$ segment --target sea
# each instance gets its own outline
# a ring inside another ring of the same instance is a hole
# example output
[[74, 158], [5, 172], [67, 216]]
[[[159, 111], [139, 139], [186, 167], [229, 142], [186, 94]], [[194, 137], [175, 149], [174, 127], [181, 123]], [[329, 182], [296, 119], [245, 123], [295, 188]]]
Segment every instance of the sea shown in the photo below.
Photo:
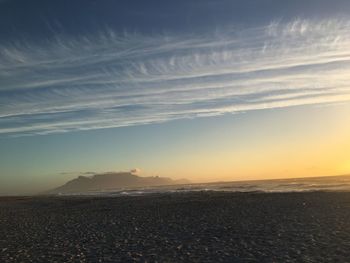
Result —
[[132, 188], [126, 188], [102, 190], [84, 193], [68, 194], [71, 195], [83, 195], [106, 196], [134, 196], [151, 194], [172, 193], [203, 191], [213, 191], [236, 192], [253, 192], [272, 193], [295, 192], [329, 191], [350, 191], [350, 175], [345, 175], [343, 176], [315, 177], [290, 179], [278, 179], [270, 180], [248, 181], [221, 182], [209, 183], [201, 183], [177, 185], [155, 186]]

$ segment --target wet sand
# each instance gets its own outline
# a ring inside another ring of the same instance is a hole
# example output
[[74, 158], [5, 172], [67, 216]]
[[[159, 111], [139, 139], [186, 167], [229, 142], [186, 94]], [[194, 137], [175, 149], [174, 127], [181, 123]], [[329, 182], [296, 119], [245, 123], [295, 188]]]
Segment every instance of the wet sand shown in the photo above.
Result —
[[350, 262], [350, 193], [319, 192], [309, 193], [242, 193], [198, 192], [196, 193], [161, 194], [132, 197], [6, 197], [0, 198], [0, 262]]

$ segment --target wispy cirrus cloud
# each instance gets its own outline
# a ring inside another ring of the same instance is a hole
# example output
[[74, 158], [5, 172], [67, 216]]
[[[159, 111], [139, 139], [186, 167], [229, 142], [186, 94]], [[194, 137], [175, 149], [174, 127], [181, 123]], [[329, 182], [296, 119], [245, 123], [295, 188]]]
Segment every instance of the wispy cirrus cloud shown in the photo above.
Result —
[[350, 73], [350, 21], [337, 19], [331, 20], [297, 20], [287, 23], [272, 22], [268, 26], [238, 30], [224, 30], [207, 34], [179, 35], [160, 35], [148, 36], [136, 34], [117, 34], [110, 30], [92, 35], [73, 38], [58, 34], [55, 38], [36, 43], [26, 41], [10, 42], [0, 45], [0, 133], [17, 135], [50, 133], [116, 127], [161, 122], [175, 119], [217, 115], [242, 111], [310, 104], [338, 102], [350, 100], [350, 89], [348, 85]]

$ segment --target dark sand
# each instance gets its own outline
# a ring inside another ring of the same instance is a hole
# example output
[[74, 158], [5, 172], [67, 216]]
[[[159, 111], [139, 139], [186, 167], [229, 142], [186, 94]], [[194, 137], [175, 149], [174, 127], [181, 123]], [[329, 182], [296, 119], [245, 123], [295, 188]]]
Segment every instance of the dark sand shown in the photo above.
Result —
[[131, 262], [135, 261], [146, 262], [350, 262], [350, 193], [285, 193], [281, 194], [239, 193], [198, 193], [153, 195], [130, 197], [100, 198], [62, 197], [0, 198], [0, 262]]

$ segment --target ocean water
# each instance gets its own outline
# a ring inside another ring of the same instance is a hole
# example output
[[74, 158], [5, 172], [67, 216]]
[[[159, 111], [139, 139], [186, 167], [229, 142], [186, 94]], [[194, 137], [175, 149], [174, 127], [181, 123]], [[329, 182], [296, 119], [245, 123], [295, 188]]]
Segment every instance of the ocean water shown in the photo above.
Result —
[[205, 183], [201, 184], [170, 185], [168, 186], [157, 186], [137, 188], [126, 188], [104, 191], [104, 190], [85, 193], [80, 193], [75, 195], [116, 196], [130, 196], [160, 193], [172, 193], [196, 191], [215, 191], [238, 192], [264, 192], [268, 193], [279, 192], [298, 192], [321, 191], [350, 191], [350, 175], [342, 176], [322, 177], [312, 178], [288, 179], [270, 180], [250, 181], [230, 182]]

